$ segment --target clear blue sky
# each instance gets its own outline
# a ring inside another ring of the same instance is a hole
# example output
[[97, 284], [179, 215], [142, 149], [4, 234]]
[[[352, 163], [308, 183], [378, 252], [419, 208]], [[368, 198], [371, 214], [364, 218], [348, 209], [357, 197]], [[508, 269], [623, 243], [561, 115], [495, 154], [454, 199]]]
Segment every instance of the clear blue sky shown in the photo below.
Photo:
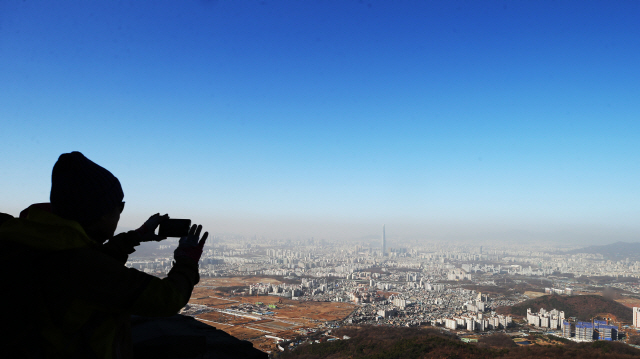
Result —
[[60, 153], [77, 150], [114, 173], [123, 184], [127, 206], [121, 224], [123, 228], [135, 226], [145, 217], [158, 211], [204, 223], [213, 232], [347, 237], [377, 233], [384, 222], [390, 238], [422, 234], [426, 239], [472, 238], [480, 232], [510, 239], [531, 231], [551, 240], [640, 240], [640, 2], [634, 1], [142, 1], [1, 1], [0, 6], [0, 177], [2, 211], [14, 214], [31, 203], [48, 201], [51, 169]]

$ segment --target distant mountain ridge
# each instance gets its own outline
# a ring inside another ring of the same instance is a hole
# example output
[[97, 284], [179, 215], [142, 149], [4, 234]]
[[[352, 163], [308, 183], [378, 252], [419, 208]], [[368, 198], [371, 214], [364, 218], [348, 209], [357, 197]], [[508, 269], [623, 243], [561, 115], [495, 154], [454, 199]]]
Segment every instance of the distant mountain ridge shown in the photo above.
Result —
[[640, 258], [640, 242], [616, 242], [616, 243], [605, 245], [596, 245], [574, 250], [567, 252], [569, 254], [587, 253], [590, 254], [600, 254], [609, 259], [611, 259]]

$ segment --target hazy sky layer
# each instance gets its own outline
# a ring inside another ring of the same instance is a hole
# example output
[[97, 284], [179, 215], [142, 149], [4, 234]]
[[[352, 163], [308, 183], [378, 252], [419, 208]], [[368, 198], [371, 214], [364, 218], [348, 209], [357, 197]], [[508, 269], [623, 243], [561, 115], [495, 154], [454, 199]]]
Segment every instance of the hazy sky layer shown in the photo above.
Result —
[[640, 236], [640, 27], [640, 1], [327, 1], [4, 1], [0, 2], [0, 177], [2, 212], [16, 214], [30, 203], [48, 201], [51, 169], [59, 154], [76, 150], [110, 170], [123, 184], [127, 206], [121, 221], [122, 228], [137, 226], [145, 217], [158, 211], [204, 223], [211, 232], [338, 238], [357, 238], [378, 233], [385, 222], [389, 238], [420, 237], [433, 240], [466, 239], [593, 241], [637, 240]]

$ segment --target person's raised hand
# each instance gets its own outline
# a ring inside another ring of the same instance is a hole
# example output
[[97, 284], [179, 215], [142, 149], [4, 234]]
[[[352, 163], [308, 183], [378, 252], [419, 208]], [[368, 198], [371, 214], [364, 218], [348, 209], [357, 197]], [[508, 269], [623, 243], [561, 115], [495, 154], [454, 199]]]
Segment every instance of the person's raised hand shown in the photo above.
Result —
[[204, 233], [200, 240], [200, 234], [202, 229], [202, 225], [193, 225], [190, 229], [187, 236], [183, 237], [179, 240], [179, 244], [174, 253], [175, 258], [181, 257], [185, 257], [198, 262], [203, 252], [203, 248], [205, 244], [206, 240], [208, 236], [208, 232]]
[[169, 218], [168, 214], [163, 215], [161, 216], [158, 212], [149, 218], [141, 227], [136, 230], [141, 236], [142, 238], [141, 242], [145, 242], [154, 241], [158, 242], [166, 239], [166, 237], [162, 237], [155, 234], [155, 231], [159, 224]]

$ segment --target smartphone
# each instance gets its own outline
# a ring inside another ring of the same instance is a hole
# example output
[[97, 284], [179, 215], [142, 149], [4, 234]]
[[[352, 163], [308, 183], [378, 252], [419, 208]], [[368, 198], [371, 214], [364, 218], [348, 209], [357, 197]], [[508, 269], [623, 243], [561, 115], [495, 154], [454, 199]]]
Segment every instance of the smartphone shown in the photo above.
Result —
[[191, 225], [191, 219], [168, 219], [160, 223], [158, 235], [162, 237], [182, 237], [187, 236]]

